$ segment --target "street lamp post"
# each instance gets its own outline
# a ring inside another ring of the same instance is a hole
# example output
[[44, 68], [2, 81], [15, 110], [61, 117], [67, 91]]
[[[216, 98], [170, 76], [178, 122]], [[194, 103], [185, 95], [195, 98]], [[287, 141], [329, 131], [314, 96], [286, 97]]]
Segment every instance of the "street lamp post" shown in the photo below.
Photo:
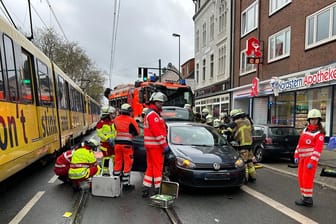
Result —
[[181, 67], [180, 62], [180, 34], [175, 33], [171, 34], [175, 37], [178, 37], [179, 49], [178, 54], [179, 52], [179, 66], [178, 64], [179, 68], [178, 66], [179, 79], [181, 77], [180, 70], [180, 65]]

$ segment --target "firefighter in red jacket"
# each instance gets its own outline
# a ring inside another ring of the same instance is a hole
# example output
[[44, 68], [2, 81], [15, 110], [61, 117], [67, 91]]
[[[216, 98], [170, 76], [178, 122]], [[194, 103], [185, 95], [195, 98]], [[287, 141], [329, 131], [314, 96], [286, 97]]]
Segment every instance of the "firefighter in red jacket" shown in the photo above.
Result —
[[58, 175], [58, 179], [66, 183], [67, 182], [69, 182], [68, 173], [72, 156], [74, 149], [72, 149], [64, 152], [59, 156], [57, 158], [55, 163], [54, 170], [55, 174]]
[[97, 124], [96, 126], [96, 130], [97, 134], [100, 139], [100, 149], [103, 154], [102, 164], [103, 168], [103, 174], [109, 174], [109, 166], [110, 158], [113, 162], [114, 152], [114, 139], [116, 135], [116, 131], [114, 125], [114, 121], [113, 121], [116, 115], [116, 110], [114, 107], [110, 106], [105, 106], [103, 107], [102, 108], [102, 115], [100, 120]]
[[139, 128], [137, 123], [134, 118], [131, 117], [132, 109], [129, 104], [125, 103], [126, 104], [122, 104], [120, 111], [121, 114], [114, 119], [114, 123], [117, 133], [115, 140], [115, 149], [114, 166], [114, 170], [113, 172], [115, 176], [121, 176], [121, 181], [123, 185], [123, 190], [130, 190], [134, 189], [134, 185], [130, 185], [130, 176], [131, 170], [133, 163], [133, 137], [139, 134]]
[[294, 159], [295, 163], [298, 163], [298, 180], [302, 198], [295, 201], [295, 205], [311, 207], [313, 206], [313, 198], [312, 200], [313, 192], [314, 180], [315, 174], [321, 154], [323, 149], [324, 143], [325, 131], [321, 123], [322, 119], [320, 110], [313, 109], [309, 111], [307, 118], [308, 124], [302, 132], [297, 146], [295, 152]]
[[151, 193], [151, 189], [154, 184], [154, 193], [158, 193], [162, 179], [162, 175], [164, 160], [164, 153], [168, 153], [169, 149], [166, 138], [167, 137], [167, 133], [165, 121], [163, 119], [160, 115], [162, 108], [163, 102], [167, 100], [167, 96], [160, 92], [156, 92], [151, 95], [149, 108], [146, 114], [144, 121], [144, 143], [146, 151], [147, 167], [144, 177], [143, 182], [144, 187], [143, 192], [143, 197], [148, 197]]

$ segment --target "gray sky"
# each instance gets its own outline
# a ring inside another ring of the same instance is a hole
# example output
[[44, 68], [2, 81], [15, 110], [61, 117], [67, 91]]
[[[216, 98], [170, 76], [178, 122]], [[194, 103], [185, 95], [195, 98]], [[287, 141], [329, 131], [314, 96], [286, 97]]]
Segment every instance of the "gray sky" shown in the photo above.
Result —
[[[148, 67], [158, 67], [158, 61], [160, 58], [162, 67], [166, 67], [169, 62], [178, 67], [178, 38], [172, 36], [172, 33], [177, 33], [181, 35], [180, 39], [181, 45], [181, 64], [194, 57], [194, 27], [192, 17], [194, 14], [194, 4], [192, 0], [120, 0], [120, 5], [115, 56], [112, 73], [112, 87], [118, 84], [133, 83], [137, 78], [137, 69], [139, 66]], [[87, 54], [95, 64], [98, 69], [110, 73], [111, 51], [115, 1], [111, 0], [31, 0], [33, 21], [33, 27], [45, 28], [46, 26], [53, 27], [62, 37], [64, 32], [67, 40], [78, 43], [81, 48], [85, 50]], [[2, 0], [7, 8], [16, 24], [19, 27], [26, 33], [30, 34], [30, 26], [28, 14], [27, 0]], [[55, 13], [56, 19], [49, 7], [48, 2], [49, 2], [54, 13]], [[3, 9], [0, 14], [4, 16]]]

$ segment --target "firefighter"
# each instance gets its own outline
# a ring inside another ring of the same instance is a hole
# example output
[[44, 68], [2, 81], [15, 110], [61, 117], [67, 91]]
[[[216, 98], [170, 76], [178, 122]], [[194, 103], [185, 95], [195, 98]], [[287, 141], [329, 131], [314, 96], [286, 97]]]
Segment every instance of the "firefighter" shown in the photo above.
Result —
[[55, 173], [58, 177], [58, 179], [65, 183], [69, 182], [68, 173], [70, 166], [72, 155], [74, 149], [71, 149], [64, 152], [59, 156], [57, 158], [55, 163], [54, 170]]
[[100, 168], [94, 155], [94, 153], [99, 145], [98, 141], [92, 138], [90, 140], [86, 141], [83, 142], [81, 147], [73, 151], [70, 166], [70, 168], [68, 172], [69, 179], [71, 180], [74, 190], [79, 190], [80, 188], [80, 184], [85, 181], [86, 181], [93, 176], [98, 173], [100, 173], [101, 168]]
[[114, 119], [114, 123], [117, 133], [115, 140], [115, 151], [114, 164], [114, 168], [113, 172], [115, 176], [121, 176], [121, 181], [123, 186], [123, 190], [130, 190], [134, 189], [134, 185], [130, 185], [130, 175], [133, 162], [133, 137], [139, 135], [139, 128], [137, 123], [133, 117], [131, 117], [132, 110], [131, 105], [126, 103], [121, 105], [120, 113], [121, 114]]
[[160, 115], [162, 108], [163, 102], [167, 101], [167, 96], [160, 92], [155, 92], [151, 95], [150, 99], [149, 112], [148, 110], [144, 122], [144, 143], [146, 151], [147, 164], [147, 168], [144, 176], [143, 183], [144, 187], [143, 192], [143, 197], [148, 197], [151, 193], [151, 189], [154, 185], [154, 193], [158, 193], [162, 179], [162, 175], [164, 162], [164, 153], [168, 153], [169, 149], [166, 138], [167, 137], [167, 133], [165, 121], [163, 119]]
[[213, 123], [214, 119], [212, 115], [210, 114], [209, 113], [206, 117], [206, 124], [210, 126], [213, 126]]
[[207, 108], [203, 108], [201, 114], [201, 123], [206, 123], [206, 118], [209, 114], [210, 113], [208, 109]]
[[110, 106], [105, 106], [101, 108], [102, 112], [101, 120], [97, 123], [96, 128], [97, 134], [100, 139], [100, 150], [102, 151], [103, 155], [102, 161], [103, 171], [103, 175], [109, 175], [109, 163], [111, 159], [113, 163], [114, 151], [114, 139], [116, 135], [116, 129], [115, 131], [114, 121], [113, 121], [116, 115], [116, 110], [114, 107]]
[[249, 181], [254, 182], [256, 179], [256, 171], [253, 162], [253, 153], [251, 152], [252, 148], [253, 139], [252, 138], [252, 125], [246, 114], [240, 109], [233, 109], [230, 113], [230, 117], [232, 118], [232, 122], [229, 125], [228, 130], [231, 136], [228, 138], [234, 140], [238, 144], [236, 148], [239, 152], [246, 165], [246, 176], [245, 182]]
[[318, 109], [313, 109], [309, 111], [307, 118], [308, 123], [302, 132], [299, 139], [298, 144], [295, 151], [294, 157], [294, 161], [298, 166], [298, 181], [302, 197], [294, 202], [295, 204], [300, 206], [313, 207], [313, 190], [315, 173], [317, 168], [320, 157], [323, 149], [324, 143], [325, 131], [321, 123], [322, 119], [321, 113]]
[[220, 119], [214, 119], [213, 124], [214, 128], [215, 127], [219, 134], [223, 135], [224, 134], [223, 129], [223, 124], [222, 124]]

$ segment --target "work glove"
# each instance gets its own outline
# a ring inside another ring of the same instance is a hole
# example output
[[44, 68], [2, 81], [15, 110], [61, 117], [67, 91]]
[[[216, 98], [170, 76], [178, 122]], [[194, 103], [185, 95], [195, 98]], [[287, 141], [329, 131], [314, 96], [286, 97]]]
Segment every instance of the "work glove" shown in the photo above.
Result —
[[114, 139], [113, 138], [109, 138], [109, 141], [108, 139], [110, 146], [112, 146], [113, 147], [115, 143], [114, 144]]
[[299, 160], [298, 158], [295, 158], [294, 161], [295, 164], [298, 164]]
[[307, 167], [308, 169], [312, 169], [313, 168], [313, 164], [309, 163], [308, 162]]
[[164, 149], [164, 154], [168, 154], [170, 151], [169, 145], [168, 147], [167, 145]]

